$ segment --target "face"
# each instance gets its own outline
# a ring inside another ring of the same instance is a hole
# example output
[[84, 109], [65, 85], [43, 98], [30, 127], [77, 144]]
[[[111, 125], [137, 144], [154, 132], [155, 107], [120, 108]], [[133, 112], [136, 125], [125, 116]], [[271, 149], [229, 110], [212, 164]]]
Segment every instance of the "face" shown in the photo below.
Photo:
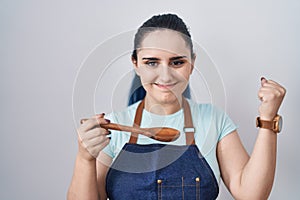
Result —
[[147, 93], [146, 98], [150, 99], [152, 102], [161, 104], [174, 102], [181, 98], [182, 94], [186, 88], [193, 69], [194, 61], [192, 57], [190, 49], [187, 45], [181, 34], [171, 30], [158, 30], [147, 34], [143, 40], [141, 46], [137, 51], [137, 61], [133, 60], [136, 72], [140, 76], [142, 84]]

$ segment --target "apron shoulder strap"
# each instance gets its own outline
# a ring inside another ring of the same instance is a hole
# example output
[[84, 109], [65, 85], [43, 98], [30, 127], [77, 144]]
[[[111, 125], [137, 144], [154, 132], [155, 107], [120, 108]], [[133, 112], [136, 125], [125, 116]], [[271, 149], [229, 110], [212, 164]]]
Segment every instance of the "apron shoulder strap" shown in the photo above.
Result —
[[195, 143], [194, 134], [195, 133], [195, 129], [193, 125], [192, 117], [190, 108], [189, 104], [185, 98], [183, 98], [183, 102], [184, 116], [184, 130], [186, 137], [186, 145], [196, 144]]
[[[144, 101], [146, 100], [142, 100], [140, 104], [138, 105], [135, 116], [133, 127], [140, 127], [142, 116], [143, 111], [144, 107]], [[138, 143], [137, 142], [138, 134], [134, 133], [131, 133], [131, 137], [130, 138], [129, 143], [134, 144]]]
[[[184, 118], [184, 131], [186, 135], [186, 144], [188, 145], [195, 144], [194, 134], [195, 130], [193, 124], [191, 112], [189, 104], [185, 98], [183, 98], [183, 102]], [[144, 107], [144, 101], [146, 100], [142, 100], [140, 104], [138, 106], [136, 112], [133, 126], [136, 127], [140, 127], [142, 116], [143, 111]], [[129, 143], [134, 144], [138, 143], [137, 142], [138, 134], [134, 133], [131, 133]]]

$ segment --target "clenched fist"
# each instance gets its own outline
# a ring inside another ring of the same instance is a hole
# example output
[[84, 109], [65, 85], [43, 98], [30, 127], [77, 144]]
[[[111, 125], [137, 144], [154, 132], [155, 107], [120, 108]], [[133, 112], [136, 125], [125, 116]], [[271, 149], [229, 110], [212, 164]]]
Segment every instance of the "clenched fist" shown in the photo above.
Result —
[[100, 114], [94, 116], [89, 119], [85, 119], [81, 121], [81, 124], [77, 130], [78, 134], [79, 152], [79, 156], [84, 159], [87, 160], [92, 160], [96, 158], [101, 150], [106, 146], [107, 146], [110, 140], [107, 136], [107, 135], [111, 133], [109, 131], [105, 129], [100, 127], [100, 124], [108, 124], [109, 120], [104, 119], [104, 114]]
[[261, 106], [260, 104], [259, 109], [260, 119], [270, 121], [272, 121], [276, 115], [286, 93], [286, 91], [284, 87], [274, 81], [265, 79], [266, 78], [261, 78], [261, 88], [259, 89], [258, 96], [261, 101]]

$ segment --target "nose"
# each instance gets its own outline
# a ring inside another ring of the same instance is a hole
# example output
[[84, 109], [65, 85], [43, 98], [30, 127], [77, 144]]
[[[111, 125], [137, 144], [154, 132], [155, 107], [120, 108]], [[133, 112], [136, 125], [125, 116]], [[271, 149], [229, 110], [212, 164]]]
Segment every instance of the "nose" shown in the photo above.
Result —
[[159, 71], [159, 78], [162, 83], [167, 83], [171, 82], [172, 78], [172, 71], [171, 67], [170, 67], [167, 65], [162, 65]]

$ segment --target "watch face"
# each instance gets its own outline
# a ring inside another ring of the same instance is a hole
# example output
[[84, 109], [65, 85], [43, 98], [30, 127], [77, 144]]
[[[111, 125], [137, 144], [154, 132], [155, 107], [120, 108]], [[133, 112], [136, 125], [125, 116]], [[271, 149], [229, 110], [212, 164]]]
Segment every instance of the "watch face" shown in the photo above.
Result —
[[281, 132], [283, 123], [282, 117], [279, 117], [278, 126], [278, 131]]

